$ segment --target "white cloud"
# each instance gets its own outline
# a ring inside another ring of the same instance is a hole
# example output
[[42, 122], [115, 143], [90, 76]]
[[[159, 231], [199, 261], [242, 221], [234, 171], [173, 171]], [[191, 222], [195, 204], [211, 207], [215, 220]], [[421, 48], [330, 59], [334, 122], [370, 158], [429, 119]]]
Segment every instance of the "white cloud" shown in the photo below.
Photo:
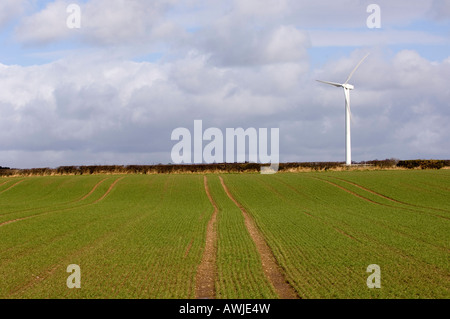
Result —
[[372, 32], [364, 31], [344, 31], [322, 30], [313, 30], [309, 31], [312, 47], [346, 47], [351, 46], [355, 47], [368, 46], [410, 45], [437, 45], [450, 44], [449, 38], [444, 36], [436, 35], [421, 31], [412, 31], [386, 30], [383, 29]]
[[[148, 162], [170, 162], [170, 131], [181, 126], [191, 128], [194, 119], [203, 119], [205, 127], [280, 127], [282, 160], [339, 160], [343, 152], [343, 96], [341, 90], [322, 86], [313, 80], [318, 74], [310, 74], [304, 61], [263, 65], [256, 68], [212, 65], [207, 56], [197, 53], [191, 54], [172, 63], [139, 63], [113, 59], [79, 57], [34, 67], [0, 66], [4, 88], [0, 93], [0, 125], [5, 132], [0, 138], [1, 154], [59, 154], [52, 162], [69, 164], [75, 153], [74, 161], [81, 162], [83, 153], [89, 163], [97, 152], [106, 163], [112, 163], [116, 153], [117, 164], [123, 164], [124, 154], [136, 154], [128, 163], [135, 161], [142, 163], [143, 154], [149, 157]], [[391, 58], [376, 53], [369, 57], [352, 79], [356, 87], [352, 94], [355, 159], [359, 160], [397, 156], [450, 157], [447, 137], [450, 133], [447, 123], [449, 119], [447, 80], [450, 73], [450, 64], [430, 62], [413, 51], [404, 50]], [[321, 73], [328, 80], [345, 78], [364, 52], [356, 51], [350, 57], [326, 65]], [[1, 164], [11, 166], [35, 166], [31, 155]]]
[[68, 15], [66, 11], [69, 4], [69, 1], [58, 1], [49, 3], [43, 10], [28, 17], [23, 18], [20, 24], [17, 28], [16, 31], [19, 41], [28, 44], [47, 44], [56, 41], [62, 40], [70, 36], [71, 31], [67, 26], [66, 22]]
[[369, 0], [347, 0], [335, 1], [331, 0], [311, 1], [286, 0], [278, 1], [272, 0], [256, 1], [242, 1], [236, 0], [234, 9], [237, 15], [242, 15], [247, 17], [255, 17], [269, 21], [279, 21], [283, 19], [284, 23], [293, 24], [301, 28], [325, 28], [338, 29], [355, 28], [357, 29], [366, 28], [366, 21], [370, 14], [366, 11], [369, 4], [376, 3], [381, 9], [382, 23], [383, 27], [391, 28], [408, 25], [412, 21], [423, 18], [425, 12], [430, 10], [433, 0], [422, 0], [400, 1], [379, 0], [375, 1]]
[[[81, 42], [96, 46], [125, 46], [130, 44], [154, 48], [158, 44], [196, 47], [199, 43], [220, 48], [230, 44], [239, 44], [243, 49], [242, 54], [259, 44], [243, 43], [244, 38], [254, 42], [262, 35], [277, 29], [281, 26], [289, 26], [311, 32], [313, 46], [371, 45], [407, 43], [418, 41], [422, 44], [441, 43], [447, 40], [431, 33], [400, 29], [427, 16], [442, 19], [447, 16], [448, 6], [441, 1], [430, 0], [396, 1], [379, 0], [377, 4], [382, 8], [382, 32], [367, 33], [366, 21], [369, 15], [366, 10], [371, 1], [353, 0], [337, 1], [327, 0], [318, 2], [310, 1], [286, 0], [209, 1], [193, 0], [181, 3], [173, 0], [146, 1], [142, 0], [91, 0], [81, 5], [82, 11], [82, 29], [76, 31], [67, 29], [66, 25], [68, 0], [57, 0], [48, 4], [43, 10], [23, 18], [17, 29], [17, 35], [20, 41], [27, 44], [41, 44], [67, 39], [74, 35], [79, 35]], [[198, 29], [202, 32], [189, 36], [190, 29]], [[219, 46], [216, 36], [225, 42]]]
[[72, 38], [74, 36], [78, 36], [80, 41], [94, 46], [127, 45], [147, 41], [156, 41], [176, 35], [180, 30], [171, 22], [165, 19], [165, 14], [173, 1], [169, 0], [155, 1], [150, 2], [142, 0], [92, 0], [80, 5], [81, 11], [81, 29], [68, 29], [66, 22], [68, 17], [67, 8], [73, 1], [65, 0], [57, 0], [48, 3], [44, 9], [22, 19], [16, 30], [17, 38], [25, 44], [46, 44]]
[[300, 31], [293, 26], [285, 26], [283, 25], [274, 30], [269, 36], [269, 39], [264, 51], [265, 61], [297, 62], [305, 58], [307, 54], [306, 49], [309, 45], [309, 39], [305, 32]]
[[2, 0], [0, 3], [0, 30], [9, 22], [13, 19], [18, 16], [22, 13], [24, 9], [26, 4], [26, 0]]
[[173, 1], [149, 1], [137, 0], [129, 1], [117, 0], [113, 1], [109, 0], [94, 0], [87, 3], [83, 8], [83, 13], [85, 38], [95, 44], [126, 44], [130, 42], [147, 41], [164, 38], [170, 36], [177, 31], [174, 25], [164, 19], [165, 14]]
[[433, 0], [430, 8], [428, 14], [433, 18], [439, 21], [449, 21], [450, 19], [450, 3], [449, 1], [441, 0]]
[[[440, 36], [418, 31], [407, 31], [394, 28], [413, 22], [431, 7], [431, 0], [396, 3], [381, 1], [384, 30], [361, 32], [368, 14], [365, 10], [370, 1], [347, 0], [343, 2], [281, 1], [186, 1], [181, 5], [175, 1], [120, 1], [92, 0], [82, 4], [82, 29], [74, 33], [65, 26], [67, 1], [57, 0], [36, 13], [24, 18], [15, 31], [24, 44], [46, 44], [70, 39], [83, 48], [59, 55], [59, 60], [47, 64], [26, 67], [0, 65], [0, 114], [0, 157], [2, 166], [25, 167], [91, 163], [126, 164], [170, 161], [171, 131], [180, 126], [191, 128], [195, 119], [203, 119], [204, 126], [233, 127], [280, 127], [282, 161], [338, 160], [344, 157], [344, 98], [341, 90], [323, 86], [313, 80], [343, 81], [365, 52], [373, 52], [351, 79], [356, 88], [352, 93], [354, 156], [356, 160], [390, 157], [450, 157], [449, 130], [450, 111], [447, 104], [450, 98], [447, 81], [450, 75], [450, 57], [443, 61], [430, 61], [414, 50], [404, 50], [398, 53], [389, 53], [383, 45], [418, 43], [425, 45], [438, 45], [448, 41]], [[340, 45], [362, 47], [341, 58], [333, 58], [319, 70], [312, 69], [308, 48]], [[158, 62], [131, 62], [130, 57], [163, 49], [163, 58]]]
[[200, 51], [210, 55], [212, 61], [217, 64], [223, 66], [251, 66], [278, 63], [285, 63], [301, 61], [307, 58], [307, 49], [310, 45], [308, 35], [303, 31], [297, 29], [293, 26], [281, 25], [268, 29], [257, 28], [247, 24], [243, 21], [238, 22], [230, 17], [227, 17], [222, 20], [218, 21], [210, 28], [196, 33], [196, 46]]

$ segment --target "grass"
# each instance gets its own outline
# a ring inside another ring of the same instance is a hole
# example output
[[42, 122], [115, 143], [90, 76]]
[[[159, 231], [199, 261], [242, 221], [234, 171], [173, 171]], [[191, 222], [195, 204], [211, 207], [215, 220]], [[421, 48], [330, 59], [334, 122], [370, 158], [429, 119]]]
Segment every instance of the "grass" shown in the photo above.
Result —
[[[128, 297], [159, 298], [192, 297], [196, 267], [201, 257], [202, 237], [209, 207], [209, 203], [202, 189], [202, 179], [178, 177], [175, 183], [173, 177], [163, 176], [155, 176], [148, 178], [137, 176], [126, 176], [102, 202], [54, 212], [7, 225], [0, 228], [1, 237], [9, 239], [1, 243], [2, 257], [0, 267], [3, 280], [0, 289], [1, 297], [17, 297], [30, 298], [34, 297], [55, 298], [63, 297], [116, 298]], [[65, 271], [68, 264], [79, 264], [82, 270], [83, 290], [68, 290], [64, 283], [68, 275]], [[185, 250], [193, 240], [189, 253], [185, 257]]]
[[213, 175], [208, 177], [208, 182], [211, 193], [219, 209], [217, 230], [219, 235], [217, 246], [217, 298], [276, 298], [276, 294], [273, 288], [264, 275], [260, 259], [256, 247], [249, 234], [244, 223], [244, 219], [241, 211], [227, 196], [217, 176]]
[[[214, 210], [206, 194], [202, 174], [172, 175], [109, 175], [0, 178], [0, 298], [195, 298], [196, 272], [205, 246], [207, 224]], [[288, 282], [302, 298], [450, 298], [450, 170], [391, 171], [362, 171], [283, 173], [272, 175], [246, 174], [222, 174], [223, 179], [236, 200], [242, 205], [257, 224]], [[244, 223], [242, 212], [226, 195], [216, 173], [207, 176], [210, 192], [217, 206], [216, 278], [215, 282], [216, 298], [276, 298], [276, 293], [264, 274], [260, 257]], [[68, 289], [66, 266], [77, 263], [81, 268], [81, 289]], [[366, 267], [377, 263], [381, 269], [381, 289], [368, 289]]]
[[[226, 179], [234, 195], [254, 217], [292, 284], [304, 298], [444, 298], [449, 296], [449, 220], [430, 215], [430, 209], [421, 209], [409, 210], [409, 206], [401, 208], [383, 206], [363, 199], [323, 180], [329, 179], [328, 174], [313, 173], [309, 174], [281, 174], [271, 177], [256, 175], [249, 176], [239, 175], [228, 175]], [[381, 290], [368, 290], [364, 283], [367, 277], [366, 267], [371, 264], [377, 264], [381, 267], [384, 285]], [[346, 177], [353, 176], [362, 176], [360, 172], [341, 172], [333, 175]], [[440, 206], [445, 206], [446, 198], [441, 198]]]

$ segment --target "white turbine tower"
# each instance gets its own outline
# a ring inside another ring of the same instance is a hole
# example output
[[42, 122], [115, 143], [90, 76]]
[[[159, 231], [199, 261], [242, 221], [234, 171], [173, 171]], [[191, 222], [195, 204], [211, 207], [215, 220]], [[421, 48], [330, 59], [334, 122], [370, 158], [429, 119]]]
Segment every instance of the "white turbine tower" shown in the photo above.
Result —
[[345, 118], [346, 140], [346, 165], [351, 165], [351, 141], [350, 122], [351, 118], [350, 97], [350, 90], [354, 90], [354, 86], [348, 83], [355, 72], [361, 64], [367, 57], [370, 54], [367, 54], [357, 65], [350, 74], [347, 79], [343, 84], [332, 82], [316, 80], [319, 82], [335, 86], [336, 87], [341, 87], [344, 89], [345, 99], [345, 111], [346, 115]]

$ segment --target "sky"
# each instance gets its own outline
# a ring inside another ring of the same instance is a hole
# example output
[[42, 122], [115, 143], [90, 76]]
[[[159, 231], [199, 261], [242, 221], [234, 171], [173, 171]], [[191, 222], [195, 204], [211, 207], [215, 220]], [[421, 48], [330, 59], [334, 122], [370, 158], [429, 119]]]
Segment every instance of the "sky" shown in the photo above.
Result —
[[[371, 53], [351, 79], [352, 133], [352, 153], [354, 161], [394, 158], [403, 159], [450, 159], [450, 25], [450, 0], [416, 0], [412, 1], [362, 0], [230, 0], [226, 1], [206, 0], [93, 0], [75, 1], [1, 0], [0, 6], [0, 166], [19, 168], [54, 167], [69, 165], [119, 165], [172, 163], [171, 152], [176, 142], [171, 139], [171, 132], [181, 127], [194, 131], [194, 120], [202, 120], [204, 128], [273, 128], [279, 128], [280, 162], [345, 161], [345, 110], [343, 89], [321, 84], [315, 79], [342, 83], [362, 57]], [[73, 3], [80, 8], [80, 28], [70, 28], [67, 22], [74, 17], [67, 9]], [[373, 3], [380, 9], [378, 17], [368, 7]]]

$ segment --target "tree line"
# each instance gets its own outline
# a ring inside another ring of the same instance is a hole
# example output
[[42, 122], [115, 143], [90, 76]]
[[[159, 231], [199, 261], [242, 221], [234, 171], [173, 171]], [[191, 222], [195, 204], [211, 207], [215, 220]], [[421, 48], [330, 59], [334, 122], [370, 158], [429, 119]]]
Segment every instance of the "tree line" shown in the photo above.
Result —
[[[116, 174], [167, 174], [200, 173], [255, 173], [260, 172], [261, 166], [265, 166], [268, 164], [252, 163], [220, 163], [218, 164], [185, 164], [131, 165], [126, 166], [120, 165], [68, 166], [63, 166], [55, 168], [12, 169], [8, 167], [0, 167], [0, 176], [10, 176], [14, 175], [27, 176], [70, 175]], [[355, 167], [379, 168], [381, 169], [392, 168], [415, 169], [440, 169], [444, 167], [450, 167], [450, 160], [408, 160], [387, 159], [358, 162], [354, 162]], [[344, 162], [294, 162], [290, 163], [279, 163], [279, 172], [288, 171], [308, 170], [317, 171], [332, 170], [345, 168]]]

